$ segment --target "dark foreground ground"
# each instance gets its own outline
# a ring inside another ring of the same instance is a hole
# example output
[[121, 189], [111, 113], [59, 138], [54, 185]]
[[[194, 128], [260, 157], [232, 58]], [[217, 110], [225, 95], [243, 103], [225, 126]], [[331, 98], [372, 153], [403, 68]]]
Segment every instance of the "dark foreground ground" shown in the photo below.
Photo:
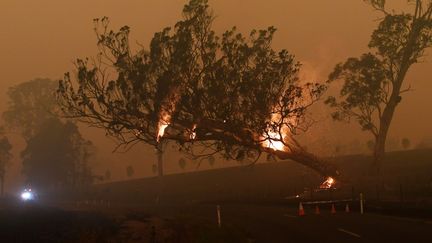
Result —
[[0, 242], [267, 242], [411, 242], [432, 242], [432, 219], [420, 219], [404, 218], [368, 213], [361, 215], [357, 212], [345, 213], [341, 204], [336, 207], [336, 214], [331, 214], [328, 205], [321, 205], [321, 215], [315, 215], [313, 207], [305, 207], [306, 215], [302, 217], [297, 217], [297, 208], [283, 205], [257, 205], [229, 204], [221, 205], [221, 228], [217, 226], [216, 205], [206, 204], [171, 206], [107, 205], [102, 204], [92, 205], [64, 205], [60, 206], [26, 205], [18, 204], [0, 208]]
[[[282, 242], [329, 242], [333, 243], [358, 242], [432, 242], [432, 149], [389, 153], [383, 166], [385, 173], [380, 177], [370, 176], [368, 172], [369, 157], [359, 155], [337, 158], [343, 176], [337, 190], [319, 191], [312, 190], [324, 180], [300, 165], [290, 162], [266, 163], [250, 167], [240, 167], [165, 176], [161, 178], [149, 178], [101, 184], [79, 191], [63, 191], [59, 193], [41, 193], [40, 200], [57, 200], [63, 203], [50, 203], [42, 201], [33, 205], [24, 204], [14, 201], [0, 203], [0, 243], [19, 242], [159, 242], [189, 243], [198, 242], [261, 242], [265, 243]], [[297, 217], [298, 202], [325, 201], [337, 199], [352, 200], [350, 213], [344, 213], [345, 203], [336, 204], [337, 214], [330, 214], [330, 204], [320, 204], [321, 215], [314, 215], [314, 205], [305, 205], [306, 216]], [[359, 215], [359, 193], [366, 199], [366, 214]], [[216, 204], [221, 207], [221, 228], [217, 223]]]

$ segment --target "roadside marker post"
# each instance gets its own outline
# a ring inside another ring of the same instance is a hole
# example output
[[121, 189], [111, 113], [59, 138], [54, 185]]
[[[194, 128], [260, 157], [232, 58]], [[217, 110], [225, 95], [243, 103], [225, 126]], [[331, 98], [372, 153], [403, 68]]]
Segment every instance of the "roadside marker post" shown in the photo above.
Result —
[[363, 193], [360, 193], [360, 213], [363, 214], [364, 213], [363, 204]]
[[217, 217], [218, 227], [221, 228], [221, 218], [220, 205], [217, 205], [216, 210], [217, 208]]

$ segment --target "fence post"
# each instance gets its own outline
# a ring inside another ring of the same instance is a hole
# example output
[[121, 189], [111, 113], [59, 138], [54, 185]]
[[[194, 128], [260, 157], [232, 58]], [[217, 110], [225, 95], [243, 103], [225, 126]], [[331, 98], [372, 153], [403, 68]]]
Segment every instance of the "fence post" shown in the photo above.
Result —
[[360, 193], [360, 213], [363, 214], [364, 213], [363, 204], [363, 193]]

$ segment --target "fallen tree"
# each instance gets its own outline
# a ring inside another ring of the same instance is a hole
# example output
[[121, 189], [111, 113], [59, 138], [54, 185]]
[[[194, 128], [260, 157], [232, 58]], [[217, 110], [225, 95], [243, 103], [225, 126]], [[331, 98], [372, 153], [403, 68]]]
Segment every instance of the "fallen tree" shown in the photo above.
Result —
[[219, 154], [228, 159], [257, 161], [264, 152], [269, 158], [290, 159], [313, 169], [324, 176], [338, 176], [338, 171], [333, 165], [307, 152], [296, 140], [294, 136], [306, 131], [314, 121], [307, 115], [308, 108], [319, 100], [326, 88], [323, 84], [299, 81], [298, 73], [301, 66], [287, 50], [276, 51], [271, 48], [271, 41], [276, 30], [273, 26], [260, 31], [253, 30], [247, 37], [238, 32], [235, 27], [219, 36], [211, 28], [214, 18], [206, 0], [193, 0], [183, 8], [183, 19], [172, 28], [167, 28], [155, 34], [151, 41], [149, 50], [142, 48], [133, 52], [129, 43], [129, 27], [124, 26], [117, 32], [109, 30], [109, 18], [95, 19], [95, 29], [100, 53], [95, 59], [78, 59], [75, 64], [76, 72], [74, 77], [67, 72], [59, 84], [58, 99], [67, 117], [76, 118], [93, 126], [105, 129], [108, 134], [117, 138], [120, 146], [127, 149], [140, 141], [163, 151], [163, 141], [175, 141], [181, 151], [194, 158], [205, 158]]

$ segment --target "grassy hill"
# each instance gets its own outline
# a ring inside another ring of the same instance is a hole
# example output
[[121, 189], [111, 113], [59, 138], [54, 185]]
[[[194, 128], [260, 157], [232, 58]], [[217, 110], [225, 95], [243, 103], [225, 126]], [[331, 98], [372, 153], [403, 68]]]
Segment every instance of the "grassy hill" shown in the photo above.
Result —
[[432, 149], [393, 152], [388, 153], [382, 167], [382, 177], [370, 176], [372, 157], [363, 155], [355, 155], [336, 158], [334, 160], [339, 167], [343, 177], [338, 190], [330, 193], [317, 193], [307, 188], [316, 188], [324, 179], [307, 168], [294, 162], [281, 162], [257, 164], [251, 167], [235, 167], [180, 174], [167, 175], [162, 178], [147, 178], [96, 185], [87, 193], [86, 198], [110, 200], [114, 202], [153, 203], [157, 200], [173, 203], [185, 203], [219, 201], [282, 201], [287, 197], [303, 193], [308, 199], [339, 198], [355, 197], [362, 191], [369, 200], [431, 201], [432, 195]]

